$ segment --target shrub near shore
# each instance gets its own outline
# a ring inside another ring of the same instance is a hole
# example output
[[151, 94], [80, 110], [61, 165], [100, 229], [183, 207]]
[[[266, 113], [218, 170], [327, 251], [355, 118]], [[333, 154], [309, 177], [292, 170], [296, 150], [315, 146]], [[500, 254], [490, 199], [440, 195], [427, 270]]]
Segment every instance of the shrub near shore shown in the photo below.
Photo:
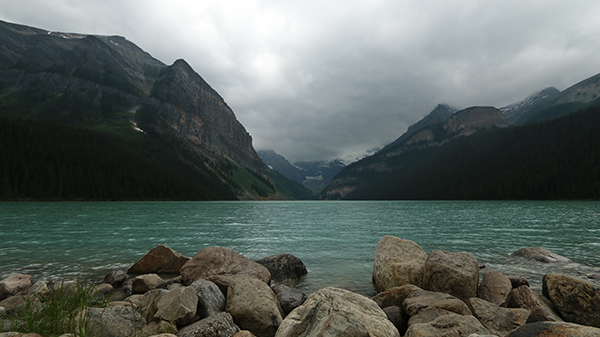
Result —
[[[426, 255], [416, 243], [387, 235], [380, 240], [375, 250], [373, 281], [379, 293], [371, 299], [343, 289], [328, 287], [312, 294], [307, 298], [301, 290], [286, 285], [286, 279], [297, 279], [305, 274], [306, 268], [300, 260], [289, 254], [281, 254], [261, 260], [264, 266], [226, 248], [207, 247], [191, 258], [183, 257], [168, 247], [157, 246], [130, 268], [139, 276], [120, 271], [111, 272], [105, 279], [107, 284], [87, 287], [77, 286], [73, 296], [65, 296], [68, 288], [56, 287], [58, 291], [44, 290], [41, 281], [30, 287], [32, 279], [26, 275], [15, 274], [0, 282], [0, 312], [9, 319], [3, 330], [37, 333], [44, 336], [57, 336], [65, 333], [111, 337], [130, 336], [148, 336], [169, 333], [182, 337], [193, 336], [349, 336], [538, 336], [600, 336], [600, 290], [596, 285], [581, 279], [559, 274], [547, 274], [543, 279], [543, 295], [531, 290], [523, 277], [509, 276], [483, 269], [481, 285], [479, 263], [469, 254], [434, 251]], [[519, 253], [525, 258], [543, 261], [543, 255], [551, 256], [546, 262], [562, 263], [553, 252], [535, 247]], [[128, 295], [123, 301], [104, 302], [113, 286]], [[42, 326], [39, 322], [60, 321], [63, 316], [68, 324], [51, 328]], [[173, 269], [177, 272], [164, 280], [158, 272]], [[177, 275], [182, 269], [186, 275]]]

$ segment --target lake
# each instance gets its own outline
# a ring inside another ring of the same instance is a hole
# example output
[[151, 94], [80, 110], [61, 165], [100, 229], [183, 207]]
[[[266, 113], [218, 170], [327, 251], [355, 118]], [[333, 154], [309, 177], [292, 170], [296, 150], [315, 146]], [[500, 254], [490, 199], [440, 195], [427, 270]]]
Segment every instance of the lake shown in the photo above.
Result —
[[[577, 275], [600, 275], [600, 202], [588, 201], [305, 201], [286, 201], [282, 202], [118, 202], [0, 203], [0, 278], [16, 272], [31, 274], [35, 279], [82, 278], [100, 281], [110, 270], [128, 268], [157, 244], [163, 244], [186, 256], [192, 256], [203, 247], [214, 246], [227, 247], [254, 260], [281, 253], [292, 253], [304, 262], [309, 272], [305, 278], [294, 285], [309, 293], [328, 286], [340, 287], [369, 296], [374, 294], [371, 278], [376, 243], [385, 235], [392, 235], [415, 241], [428, 253], [433, 250], [468, 252], [488, 268], [507, 274], [520, 274], [527, 277], [534, 288], [541, 289], [541, 277], [548, 272], [561, 272]], [[576, 262], [564, 264], [545, 264], [514, 258], [509, 255], [520, 248], [532, 246], [547, 248]]]

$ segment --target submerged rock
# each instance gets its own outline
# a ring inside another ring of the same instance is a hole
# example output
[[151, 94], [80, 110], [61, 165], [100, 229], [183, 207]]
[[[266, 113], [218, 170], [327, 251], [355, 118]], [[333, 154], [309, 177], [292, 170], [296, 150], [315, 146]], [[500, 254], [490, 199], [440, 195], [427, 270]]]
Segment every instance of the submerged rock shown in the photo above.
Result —
[[423, 268], [427, 255], [421, 247], [415, 242], [388, 235], [383, 237], [378, 243], [376, 247], [375, 253], [372, 279], [378, 292], [394, 287], [412, 284], [422, 288], [423, 286]]
[[512, 254], [510, 256], [516, 257], [520, 257], [526, 259], [546, 263], [569, 262], [573, 262], [569, 258], [559, 255], [547, 249], [542, 248], [538, 247], [529, 247], [520, 249]]

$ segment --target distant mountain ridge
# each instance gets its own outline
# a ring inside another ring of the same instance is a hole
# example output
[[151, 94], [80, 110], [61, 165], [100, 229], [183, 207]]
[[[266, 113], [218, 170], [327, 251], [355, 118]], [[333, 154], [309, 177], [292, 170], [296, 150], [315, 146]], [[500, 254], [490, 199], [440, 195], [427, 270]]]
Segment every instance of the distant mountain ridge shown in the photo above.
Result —
[[[55, 32], [0, 21], [0, 92], [0, 117], [37, 120], [90, 129], [107, 135], [120, 137], [132, 147], [144, 146], [144, 142], [158, 141], [165, 149], [169, 147], [179, 154], [179, 159], [171, 158], [169, 164], [159, 157], [153, 158], [152, 165], [175, 165], [178, 160], [205, 177], [204, 181], [212, 180], [219, 189], [228, 188], [240, 199], [269, 198], [284, 198], [276, 192], [268, 170], [253, 148], [252, 139], [223, 98], [182, 59], [167, 66], [125, 38], [118, 36], [102, 36]], [[15, 186], [9, 186], [14, 198], [27, 198], [23, 191], [15, 194]], [[6, 172], [0, 172], [0, 176], [7, 175], [12, 184], [20, 184]], [[141, 192], [138, 198], [145, 198]], [[25, 176], [17, 179], [29, 179]]]
[[515, 103], [509, 105], [501, 108], [500, 109], [505, 116], [508, 123], [512, 125], [516, 123], [522, 115], [527, 113], [529, 111], [534, 107], [560, 94], [560, 91], [554, 87], [548, 87], [539, 92], [533, 94], [529, 96], [522, 101]]

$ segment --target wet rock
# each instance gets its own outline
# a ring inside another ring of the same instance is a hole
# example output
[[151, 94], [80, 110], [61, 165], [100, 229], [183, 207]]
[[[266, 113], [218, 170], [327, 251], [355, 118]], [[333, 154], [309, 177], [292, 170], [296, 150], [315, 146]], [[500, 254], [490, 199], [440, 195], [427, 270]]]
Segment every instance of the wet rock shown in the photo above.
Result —
[[158, 300], [156, 313], [154, 314], [154, 318], [174, 323], [179, 327], [181, 327], [191, 322], [196, 314], [198, 299], [195, 289], [192, 287], [182, 287], [164, 293]]
[[566, 321], [589, 326], [600, 327], [600, 288], [590, 282], [565, 275], [557, 274], [546, 274], [543, 278], [543, 294], [555, 304], [562, 318]]
[[477, 290], [477, 297], [493, 303], [498, 305], [502, 305], [506, 300], [506, 298], [512, 289], [512, 284], [509, 278], [498, 272], [494, 271], [489, 271], [484, 273], [483, 274], [482, 281]]
[[229, 249], [221, 247], [208, 247], [201, 250], [190, 260], [184, 264], [180, 271], [184, 284], [189, 285], [195, 281], [201, 279], [208, 279], [217, 284], [210, 276], [219, 276], [221, 281], [228, 284], [233, 278], [245, 276], [254, 277], [266, 283], [269, 283], [271, 276], [267, 268]]
[[495, 304], [479, 298], [471, 298], [470, 301], [473, 311], [474, 316], [488, 329], [490, 333], [503, 336], [515, 329], [525, 324], [530, 314], [529, 310], [518, 308], [504, 308]]
[[523, 276], [517, 275], [511, 275], [507, 276], [511, 282], [512, 288], [517, 288], [523, 285], [525, 285], [529, 287], [529, 283], [527, 279]]
[[152, 249], [132, 266], [129, 268], [128, 273], [136, 275], [157, 273], [160, 274], [179, 274], [181, 267], [191, 259], [176, 252], [172, 249], [163, 245], [159, 245]]
[[294, 288], [281, 284], [273, 284], [272, 288], [280, 303], [283, 310], [284, 317], [288, 315], [291, 311], [302, 304], [307, 298], [305, 294], [302, 290]]
[[344, 327], [346, 332], [352, 331], [361, 337], [365, 333], [361, 328], [362, 324], [370, 337], [391, 336], [399, 337], [398, 331], [389, 320], [381, 308], [373, 301], [361, 295], [342, 289], [330, 287], [318, 291], [309, 296], [307, 300], [300, 306], [292, 311], [282, 322], [276, 334], [277, 337], [317, 336], [333, 336], [340, 332], [333, 323]]
[[279, 254], [267, 257], [256, 262], [267, 268], [271, 274], [271, 278], [276, 281], [294, 280], [298, 279], [307, 274], [307, 269], [303, 262], [295, 256], [291, 254]]
[[216, 284], [207, 280], [201, 280], [194, 281], [190, 286], [195, 289], [198, 299], [198, 304], [197, 313], [200, 318], [205, 318], [217, 313], [225, 311], [226, 305], [226, 298]]
[[104, 278], [103, 282], [112, 285], [113, 287], [121, 285], [127, 278], [127, 274], [125, 271], [121, 270], [114, 270], [110, 272], [104, 277]]
[[404, 313], [400, 307], [396, 306], [386, 306], [383, 310], [387, 317], [398, 330], [401, 335], [405, 333], [408, 327], [408, 321], [409, 317]]
[[231, 315], [226, 312], [222, 312], [215, 314], [180, 329], [177, 334], [178, 337], [231, 337], [235, 335], [240, 331], [239, 327], [235, 324]]
[[593, 327], [563, 322], [537, 322], [535, 323], [525, 325], [508, 334], [507, 337], [595, 337], [600, 336], [600, 329]]
[[227, 297], [226, 312], [230, 313], [233, 318], [235, 323], [242, 329], [250, 331], [258, 337], [273, 337], [279, 326], [283, 320], [283, 311], [276, 296], [270, 287], [264, 282], [256, 278], [250, 277], [240, 277], [233, 280], [229, 285]]
[[372, 300], [376, 302], [381, 309], [385, 308], [389, 306], [395, 306], [402, 307], [402, 304], [407, 297], [414, 292], [424, 290], [412, 284], [399, 287], [394, 287], [381, 292], [374, 296]]
[[523, 258], [529, 260], [546, 263], [569, 262], [573, 262], [567, 258], [557, 254], [547, 249], [542, 248], [538, 247], [526, 247], [528, 248], [523, 248], [511, 254], [511, 256]]
[[373, 281], [378, 292], [394, 287], [412, 284], [422, 288], [423, 286], [423, 268], [427, 255], [419, 245], [412, 241], [388, 235], [383, 237], [377, 244], [375, 252], [373, 272]]
[[435, 308], [444, 309], [462, 315], [471, 315], [471, 312], [466, 303], [456, 297], [446, 293], [435, 292], [424, 290], [411, 293], [404, 301], [403, 306], [404, 311], [410, 316], [416, 315], [423, 310], [430, 308]]
[[532, 312], [527, 322], [530, 323], [541, 321], [550, 321], [561, 322], [563, 321], [554, 310], [553, 305], [549, 300], [545, 299], [540, 295], [533, 291], [528, 286], [524, 285], [512, 290], [507, 297], [506, 303], [506, 307], [511, 308], [522, 308]]
[[423, 271], [423, 289], [428, 290], [447, 293], [466, 301], [470, 298], [476, 296], [479, 279], [479, 264], [475, 258], [469, 254], [464, 252], [453, 253], [436, 250], [431, 252], [428, 256], [425, 263]]
[[96, 308], [88, 308], [87, 311], [89, 318], [86, 325], [86, 334], [103, 337], [121, 337], [132, 336], [136, 331], [136, 329], [144, 329], [145, 323], [141, 316], [130, 307], [120, 306], [114, 306], [116, 307]]
[[452, 337], [469, 336], [472, 334], [489, 334], [489, 332], [473, 315], [461, 315], [453, 313], [448, 313], [447, 315], [443, 315], [428, 323], [420, 323], [411, 325], [406, 332], [405, 337], [440, 337], [438, 336]]
[[166, 288], [166, 282], [162, 278], [155, 274], [144, 274], [146, 275], [141, 275], [134, 278], [132, 284], [132, 294], [142, 294], [154, 289], [159, 289]]
[[11, 296], [21, 295], [26, 293], [28, 289], [32, 282], [33, 277], [30, 275], [15, 273], [0, 281], [0, 301], [5, 299]]

